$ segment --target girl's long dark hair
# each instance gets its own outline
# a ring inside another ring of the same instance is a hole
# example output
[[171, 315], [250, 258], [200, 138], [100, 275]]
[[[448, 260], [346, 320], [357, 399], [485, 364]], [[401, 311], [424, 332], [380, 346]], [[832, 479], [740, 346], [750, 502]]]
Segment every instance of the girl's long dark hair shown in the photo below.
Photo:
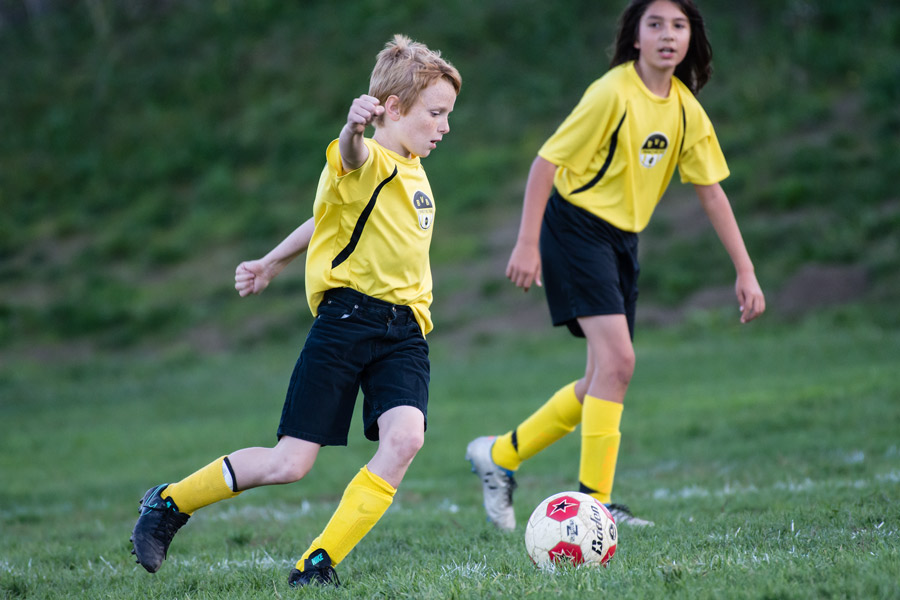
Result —
[[[691, 35], [688, 51], [683, 61], [676, 67], [675, 74], [694, 94], [698, 93], [711, 77], [712, 71], [712, 49], [707, 36], [703, 18], [693, 0], [668, 0], [679, 7], [689, 20]], [[631, 0], [619, 20], [610, 67], [614, 67], [629, 61], [638, 60], [639, 50], [634, 47], [640, 21], [647, 9], [655, 0]]]

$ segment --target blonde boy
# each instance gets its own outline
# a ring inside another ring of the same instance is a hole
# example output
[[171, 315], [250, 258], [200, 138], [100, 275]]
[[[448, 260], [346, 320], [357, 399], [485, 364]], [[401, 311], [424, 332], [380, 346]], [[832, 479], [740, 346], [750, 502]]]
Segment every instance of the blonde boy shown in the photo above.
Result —
[[[379, 53], [371, 77], [369, 92], [353, 100], [341, 135], [328, 146], [314, 206], [314, 215], [262, 259], [240, 263], [235, 273], [235, 287], [242, 296], [261, 293], [289, 262], [308, 249], [306, 268], [306, 296], [315, 319], [290, 380], [274, 447], [245, 448], [223, 456], [177, 483], [155, 486], [144, 495], [132, 538], [136, 560], [152, 573], [159, 569], [174, 535], [195, 510], [258, 486], [291, 483], [306, 477], [323, 445], [345, 445], [358, 391], [364, 392], [363, 417], [366, 437], [379, 443], [374, 455], [349, 484], [330, 522], [299, 559], [289, 577], [289, 585], [340, 584], [335, 568], [386, 512], [399, 485], [424, 440], [430, 372], [426, 335], [433, 328], [429, 310], [432, 298], [429, 252], [435, 208], [432, 191], [420, 162], [449, 131], [448, 119], [462, 84], [458, 71], [436, 52], [399, 34]], [[363, 136], [369, 124], [376, 128], [372, 139]]]

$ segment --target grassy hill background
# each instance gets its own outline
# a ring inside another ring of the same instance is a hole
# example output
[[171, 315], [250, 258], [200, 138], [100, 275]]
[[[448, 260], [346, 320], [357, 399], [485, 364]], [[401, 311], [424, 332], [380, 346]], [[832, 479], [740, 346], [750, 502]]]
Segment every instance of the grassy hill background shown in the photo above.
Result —
[[[261, 299], [239, 299], [231, 286], [236, 263], [262, 255], [309, 215], [326, 144], [340, 132], [351, 99], [366, 90], [374, 56], [393, 33], [402, 32], [442, 51], [462, 72], [463, 87], [447, 138], [426, 164], [440, 208], [433, 250], [438, 332], [466, 335], [496, 327], [548, 327], [540, 293], [520, 294], [502, 275], [516, 232], [526, 171], [538, 147], [573, 106], [589, 83], [605, 71], [616, 18], [624, 3], [449, 0], [443, 2], [362, 0], [337, 7], [332, 1], [88, 1], [0, 4], [0, 353], [55, 357], [59, 350], [115, 350], [151, 345], [195, 351], [295, 336], [308, 322], [301, 263], [286, 271]], [[900, 151], [900, 4], [869, 1], [850, 3], [839, 0], [741, 3], [701, 1], [714, 49], [715, 76], [699, 96], [713, 121], [733, 174], [725, 183], [770, 303], [771, 319], [795, 318], [809, 308], [851, 301], [847, 314], [864, 314], [885, 326], [899, 326]], [[642, 240], [642, 318], [649, 323], [686, 317], [692, 307], [723, 307], [733, 317], [731, 266], [689, 189], [676, 179]]]

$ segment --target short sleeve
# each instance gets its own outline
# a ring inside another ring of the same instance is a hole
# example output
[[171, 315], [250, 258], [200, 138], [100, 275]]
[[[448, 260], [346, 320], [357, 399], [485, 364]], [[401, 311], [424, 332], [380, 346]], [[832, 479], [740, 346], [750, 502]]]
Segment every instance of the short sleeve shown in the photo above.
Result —
[[589, 167], [599, 148], [611, 135], [621, 117], [624, 107], [613, 87], [604, 79], [599, 79], [590, 85], [574, 109], [537, 153], [543, 158], [576, 174], [584, 173]]
[[345, 175], [344, 169], [339, 147], [339, 139], [334, 139], [328, 146], [326, 150], [326, 157], [328, 169], [331, 175], [335, 177], [339, 177]]
[[373, 188], [379, 181], [379, 171], [382, 161], [378, 160], [377, 149], [373, 147], [374, 142], [368, 138], [364, 138], [364, 142], [369, 150], [369, 155], [363, 165], [351, 171], [345, 171], [341, 156], [338, 139], [333, 140], [329, 145], [326, 151], [327, 166], [326, 171], [322, 176], [322, 180], [327, 178], [337, 193], [330, 196], [330, 201], [334, 203], [344, 203], [367, 200], [345, 192], [351, 186], [356, 189], [369, 187]]
[[711, 122], [703, 109], [698, 105], [686, 109], [684, 146], [681, 152], [678, 163], [679, 172], [682, 183], [691, 183], [699, 185], [709, 185], [720, 182], [729, 176], [730, 172], [728, 167]]

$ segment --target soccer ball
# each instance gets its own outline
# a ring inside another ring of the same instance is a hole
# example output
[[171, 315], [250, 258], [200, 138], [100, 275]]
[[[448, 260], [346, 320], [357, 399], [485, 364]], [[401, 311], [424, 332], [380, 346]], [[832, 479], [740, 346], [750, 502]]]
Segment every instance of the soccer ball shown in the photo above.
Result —
[[557, 493], [547, 498], [536, 507], [528, 520], [525, 531], [525, 547], [532, 561], [539, 567], [550, 567], [557, 563], [567, 562], [576, 565], [585, 564], [605, 567], [614, 554], [617, 546], [617, 527], [614, 519], [608, 510], [600, 501], [584, 493], [568, 491]]

